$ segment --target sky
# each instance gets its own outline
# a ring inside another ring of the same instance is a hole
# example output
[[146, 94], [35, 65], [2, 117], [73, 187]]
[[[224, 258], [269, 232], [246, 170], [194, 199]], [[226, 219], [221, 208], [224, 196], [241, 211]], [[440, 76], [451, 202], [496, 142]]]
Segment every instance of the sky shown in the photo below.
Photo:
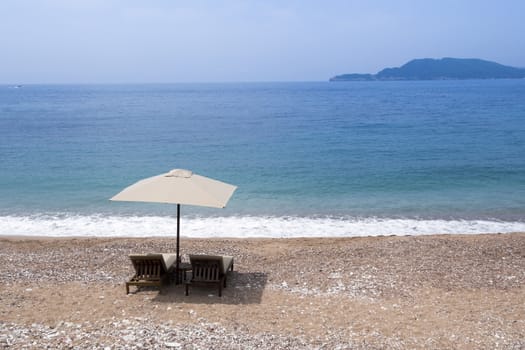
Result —
[[346, 73], [375, 73], [386, 67], [397, 67], [415, 58], [480, 58], [518, 67], [525, 67], [525, 0], [360, 0], [291, 1], [283, 0], [184, 0], [0, 0], [0, 84], [59, 83], [158, 83], [203, 82], [325, 81], [334, 75]]

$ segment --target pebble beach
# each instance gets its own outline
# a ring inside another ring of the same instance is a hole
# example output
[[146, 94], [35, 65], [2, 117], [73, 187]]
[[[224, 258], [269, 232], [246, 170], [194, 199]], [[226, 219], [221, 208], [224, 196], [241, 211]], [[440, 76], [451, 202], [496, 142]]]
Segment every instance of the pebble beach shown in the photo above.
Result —
[[72, 349], [421, 349], [523, 349], [525, 344], [525, 233], [503, 234], [363, 237], [358, 238], [230, 239], [180, 239], [184, 260], [191, 253], [226, 254], [235, 257], [235, 269], [221, 298], [213, 288], [191, 288], [189, 296], [185, 296], [183, 285], [168, 284], [161, 289], [132, 287], [132, 292], [126, 296], [124, 284], [134, 274], [128, 253], [175, 252], [175, 238], [50, 238], [5, 237], [0, 239], [0, 348], [17, 349], [47, 348]]

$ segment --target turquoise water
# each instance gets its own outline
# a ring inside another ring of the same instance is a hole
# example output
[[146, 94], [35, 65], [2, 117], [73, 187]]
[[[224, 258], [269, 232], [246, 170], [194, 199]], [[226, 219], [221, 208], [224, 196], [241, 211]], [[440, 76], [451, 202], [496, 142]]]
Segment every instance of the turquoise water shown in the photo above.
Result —
[[[176, 168], [184, 168], [239, 186], [227, 208], [223, 210], [183, 207], [188, 235], [200, 235], [199, 230], [225, 231], [223, 235], [286, 235], [285, 229], [298, 235], [348, 235], [463, 232], [470, 227], [473, 232], [521, 230], [525, 222], [525, 80], [473, 80], [463, 81], [206, 84], [142, 85], [30, 85], [19, 88], [0, 86], [0, 222], [0, 234], [97, 235], [140, 235], [144, 232], [171, 234], [174, 206], [111, 202], [107, 199], [134, 181]], [[125, 232], [135, 226], [140, 221], [139, 232]]]

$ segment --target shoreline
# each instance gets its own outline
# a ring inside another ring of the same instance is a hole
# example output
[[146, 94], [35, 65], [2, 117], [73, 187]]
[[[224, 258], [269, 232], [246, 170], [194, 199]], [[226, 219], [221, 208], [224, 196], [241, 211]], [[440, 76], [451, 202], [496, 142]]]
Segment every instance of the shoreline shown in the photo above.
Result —
[[[324, 235], [314, 236], [310, 235], [300, 236], [289, 236], [285, 235], [277, 236], [244, 236], [246, 237], [232, 236], [188, 236], [183, 234], [179, 235], [181, 240], [238, 240], [243, 241], [248, 240], [297, 240], [310, 239], [314, 240], [345, 239], [373, 238], [414, 237], [439, 237], [443, 236], [448, 237], [469, 237], [499, 235], [516, 235], [525, 234], [525, 231], [511, 231], [509, 232], [490, 232], [468, 233], [459, 233], [439, 232], [428, 234], [396, 234], [358, 235], [336, 235], [332, 236]], [[107, 240], [162, 239], [177, 239], [175, 234], [166, 235], [150, 236], [117, 235], [113, 236], [89, 235], [52, 235], [12, 234], [0, 234], [0, 241], [4, 240], [75, 240], [94, 239]]]
[[213, 239], [181, 238], [183, 260], [190, 253], [224, 254], [235, 256], [235, 268], [220, 299], [213, 288], [192, 288], [186, 298], [183, 285], [168, 285], [159, 290], [147, 288], [126, 295], [124, 285], [134, 272], [127, 254], [146, 252], [172, 252], [175, 248], [175, 238], [70, 238], [0, 237], [0, 280], [2, 288], [0, 308], [0, 346], [7, 344], [16, 348], [35, 343], [41, 346], [60, 347], [129, 347], [141, 342], [147, 347], [190, 349], [195, 347], [225, 349], [257, 348], [270, 349], [286, 346], [291, 349], [372, 348], [519, 348], [525, 346], [525, 233], [505, 234], [366, 237]]
[[[277, 237], [265, 236], [248, 236], [244, 237], [230, 236], [225, 236], [193, 237], [181, 235], [179, 239], [190, 240], [238, 240], [242, 241], [247, 240], [299, 240], [308, 239], [317, 240], [344, 239], [389, 238], [400, 237], [398, 238], [409, 237], [424, 237], [435, 238], [443, 236], [448, 237], [469, 237], [499, 235], [518, 235], [525, 234], [525, 231], [513, 231], [511, 232], [493, 232], [471, 233], [444, 233], [422, 234], [395, 234], [383, 235], [343, 236], [281, 236]], [[106, 240], [121, 240], [168, 239], [175, 239], [176, 235], [156, 236], [151, 237], [143, 236], [86, 236], [82, 235], [74, 236], [31, 235], [25, 235], [21, 234], [13, 235], [4, 235], [0, 234], [0, 241], [4, 240], [83, 240], [95, 239]]]

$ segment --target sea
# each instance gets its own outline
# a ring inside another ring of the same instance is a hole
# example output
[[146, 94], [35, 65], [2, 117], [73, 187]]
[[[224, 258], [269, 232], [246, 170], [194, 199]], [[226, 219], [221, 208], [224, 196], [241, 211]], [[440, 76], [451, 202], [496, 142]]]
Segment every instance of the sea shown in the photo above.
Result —
[[181, 206], [181, 236], [186, 237], [339, 237], [393, 235], [457, 234], [525, 232], [525, 79], [506, 80], [327, 82], [97, 85], [0, 85], [0, 235], [47, 236], [147, 237], [176, 235], [176, 205], [113, 202], [108, 199], [137, 180], [180, 168], [239, 186], [225, 209]]

